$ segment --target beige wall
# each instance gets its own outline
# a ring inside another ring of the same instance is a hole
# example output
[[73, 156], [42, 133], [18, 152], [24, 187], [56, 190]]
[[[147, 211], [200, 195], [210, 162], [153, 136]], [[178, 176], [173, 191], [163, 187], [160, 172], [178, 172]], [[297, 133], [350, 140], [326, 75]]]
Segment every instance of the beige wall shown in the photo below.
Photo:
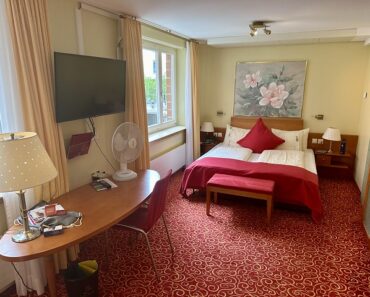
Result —
[[[360, 134], [358, 161], [358, 169], [356, 173], [356, 181], [360, 184], [364, 172], [363, 160], [369, 135], [369, 102], [362, 99], [365, 75], [369, 58], [369, 50], [360, 43], [333, 43], [329, 44], [272, 46], [241, 48], [215, 48], [201, 45], [200, 58], [200, 83], [201, 121], [211, 120], [217, 126], [224, 126], [229, 122], [233, 107], [235, 67], [237, 61], [296, 60], [308, 60], [306, 79], [303, 112], [306, 127], [310, 127], [312, 131], [322, 132], [327, 126], [336, 126], [344, 133]], [[78, 53], [75, 11], [78, 5], [76, 0], [49, 0], [49, 17], [52, 45], [56, 51]], [[82, 17], [85, 51], [87, 55], [115, 58], [117, 37], [117, 21], [107, 17], [84, 11]], [[90, 181], [90, 173], [96, 170], [113, 171], [101, 155], [96, 145], [92, 144], [89, 154], [68, 161], [71, 189]], [[184, 124], [184, 85], [185, 45], [184, 40], [143, 25], [143, 35], [178, 46], [176, 66], [179, 85], [176, 91], [180, 102], [177, 106], [179, 124]], [[111, 162], [117, 166], [111, 155], [110, 148], [111, 137], [115, 128], [123, 119], [123, 113], [96, 118], [97, 141]], [[180, 134], [149, 145], [151, 158], [157, 157], [172, 148], [182, 144], [185, 136]], [[72, 134], [87, 132], [88, 128], [85, 119], [62, 124], [63, 134], [67, 145]], [[324, 121], [316, 121], [312, 116], [319, 113], [326, 115]], [[216, 110], [225, 110], [226, 116], [216, 117]]]
[[[110, 18], [92, 13], [84, 10], [82, 14], [83, 42], [84, 42], [85, 54], [95, 56], [110, 58], [116, 58], [116, 46], [118, 38], [117, 27], [117, 21]], [[49, 0], [49, 19], [51, 36], [53, 49], [60, 52], [74, 53], [78, 53], [78, 48], [76, 22], [75, 16], [77, 5], [77, 1], [71, 0]], [[90, 174], [97, 170], [103, 170], [112, 173], [113, 171], [100, 152], [96, 144], [92, 142], [90, 149], [89, 154], [72, 159], [68, 161], [69, 177], [71, 189], [90, 182]], [[110, 145], [112, 135], [117, 125], [123, 121], [123, 113], [99, 117], [95, 119], [97, 134], [96, 140], [99, 144], [103, 152], [114, 166], [119, 166], [114, 160], [111, 152]], [[64, 138], [67, 147], [72, 135], [91, 131], [85, 119], [67, 122], [61, 124]]]
[[[338, 127], [342, 133], [357, 134], [358, 130], [358, 121], [362, 100], [363, 84], [369, 50], [361, 43], [329, 43], [326, 44], [270, 46], [235, 48], [216, 48], [204, 45], [200, 51], [200, 81], [201, 121], [211, 121], [217, 126], [225, 127], [233, 113], [235, 69], [237, 61], [267, 61], [308, 60], [306, 76], [303, 111], [303, 118], [306, 126], [314, 132], [321, 132], [329, 126]], [[319, 121], [314, 118], [314, 114], [325, 114], [324, 121]], [[220, 117], [216, 116], [216, 110], [223, 110], [227, 115]]]
[[[308, 60], [305, 85], [303, 110], [302, 115], [305, 126], [310, 128], [312, 132], [323, 132], [327, 127], [331, 126], [339, 128], [343, 134], [355, 134], [359, 136], [356, 164], [355, 179], [358, 186], [362, 190], [362, 181], [364, 176], [366, 157], [370, 135], [370, 49], [361, 43], [329, 43], [325, 44], [272, 46], [240, 48], [217, 48], [206, 46], [201, 46], [200, 57], [200, 74], [201, 121], [212, 121], [216, 126], [225, 127], [233, 113], [235, 69], [237, 61], [263, 61]], [[314, 118], [314, 114], [324, 114], [324, 121], [319, 121]], [[215, 116], [218, 109], [227, 112], [225, 116], [219, 117]], [[365, 91], [369, 93], [366, 101], [362, 98]]]
[[361, 99], [360, 111], [358, 125], [358, 131], [359, 139], [357, 153], [357, 168], [355, 178], [358, 185], [360, 189], [363, 189], [363, 179], [366, 174], [365, 169], [366, 158], [367, 156], [370, 137], [370, 48], [368, 47], [366, 48], [367, 56], [367, 64], [366, 73], [364, 86], [363, 93], [367, 92], [368, 94], [366, 99]]
[[[118, 39], [118, 27], [117, 20], [87, 11], [82, 10], [82, 17], [83, 41], [86, 56], [88, 55], [111, 58], [116, 58], [117, 49], [116, 46]], [[75, 17], [77, 5], [77, 0], [49, 0], [49, 22], [51, 35], [52, 45], [55, 51], [70, 53], [78, 53], [78, 45], [76, 21]], [[92, 143], [88, 154], [68, 161], [68, 168], [70, 184], [72, 189], [90, 182], [90, 174], [97, 170], [104, 170], [109, 173], [113, 173], [113, 169], [105, 160], [95, 143]], [[181, 39], [152, 28], [143, 25], [143, 35], [149, 36], [154, 39], [159, 39], [183, 48], [176, 49], [178, 58], [176, 62], [177, 75], [180, 83], [176, 91], [180, 104], [176, 105], [180, 124], [184, 123], [184, 82], [184, 75], [181, 70], [185, 63], [185, 42]], [[118, 169], [118, 164], [113, 158], [111, 151], [111, 138], [115, 129], [124, 119], [123, 113], [106, 116], [98, 117], [95, 120], [97, 132], [96, 140], [104, 153], [112, 164]], [[177, 135], [150, 145], [150, 155], [153, 157], [160, 155], [172, 148], [184, 143], [184, 137]], [[77, 120], [61, 124], [66, 145], [70, 142], [71, 135], [88, 132], [89, 128], [86, 120]]]

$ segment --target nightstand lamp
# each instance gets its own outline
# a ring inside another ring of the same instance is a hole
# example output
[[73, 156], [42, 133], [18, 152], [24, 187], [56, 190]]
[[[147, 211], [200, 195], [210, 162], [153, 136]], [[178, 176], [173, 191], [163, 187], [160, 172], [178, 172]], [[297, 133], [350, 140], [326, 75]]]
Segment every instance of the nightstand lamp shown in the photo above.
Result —
[[330, 127], [329, 128], [328, 127], [322, 137], [323, 139], [331, 141], [330, 142], [330, 146], [328, 152], [328, 153], [332, 153], [332, 141], [341, 141], [341, 137], [339, 129], [334, 128]]
[[206, 143], [212, 143], [214, 139], [213, 136], [214, 129], [213, 124], [212, 122], [203, 122], [201, 126], [201, 132], [207, 133], [206, 134]]
[[0, 134], [0, 192], [17, 192], [20, 202], [20, 208], [23, 225], [23, 230], [19, 231], [12, 236], [13, 242], [24, 242], [32, 240], [40, 236], [40, 230], [29, 226], [28, 215], [25, 198], [25, 190], [45, 183], [53, 179], [57, 176], [57, 171], [36, 133], [32, 132], [18, 132], [16, 133], [10, 133]]

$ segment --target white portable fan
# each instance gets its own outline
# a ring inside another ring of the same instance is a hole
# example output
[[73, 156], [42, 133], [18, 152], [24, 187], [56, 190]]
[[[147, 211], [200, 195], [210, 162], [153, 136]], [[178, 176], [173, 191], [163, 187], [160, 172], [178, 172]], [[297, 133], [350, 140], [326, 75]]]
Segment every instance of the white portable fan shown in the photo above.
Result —
[[113, 135], [112, 140], [112, 150], [114, 158], [120, 163], [120, 170], [116, 171], [113, 175], [113, 179], [117, 181], [127, 181], [133, 179], [137, 177], [137, 173], [127, 168], [127, 164], [136, 160], [140, 154], [140, 153], [143, 148], [143, 137], [139, 128], [135, 123], [126, 122], [119, 125], [116, 129]]

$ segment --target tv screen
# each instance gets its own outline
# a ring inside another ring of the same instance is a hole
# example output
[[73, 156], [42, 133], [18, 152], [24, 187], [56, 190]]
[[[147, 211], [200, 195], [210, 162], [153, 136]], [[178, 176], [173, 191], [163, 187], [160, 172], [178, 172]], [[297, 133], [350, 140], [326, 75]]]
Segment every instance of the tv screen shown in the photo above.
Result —
[[125, 61], [87, 56], [54, 52], [55, 78], [55, 100], [56, 122], [62, 122], [115, 113], [123, 112], [125, 108]]

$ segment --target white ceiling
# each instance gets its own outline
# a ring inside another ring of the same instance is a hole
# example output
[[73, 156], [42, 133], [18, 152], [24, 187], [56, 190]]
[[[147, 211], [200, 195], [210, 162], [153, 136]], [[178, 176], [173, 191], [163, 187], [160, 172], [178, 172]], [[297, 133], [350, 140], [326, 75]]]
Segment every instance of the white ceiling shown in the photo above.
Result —
[[[225, 44], [265, 42], [272, 43], [299, 41], [345, 40], [365, 41], [370, 42], [370, 0], [259, 0], [255, 1], [249, 0], [85, 0], [84, 2], [100, 7], [129, 14], [169, 29], [195, 39], [207, 40], [209, 44], [216, 45]], [[256, 40], [249, 36], [249, 24], [255, 20], [265, 20], [274, 21], [271, 25], [272, 35], [268, 37], [261, 33]]]

